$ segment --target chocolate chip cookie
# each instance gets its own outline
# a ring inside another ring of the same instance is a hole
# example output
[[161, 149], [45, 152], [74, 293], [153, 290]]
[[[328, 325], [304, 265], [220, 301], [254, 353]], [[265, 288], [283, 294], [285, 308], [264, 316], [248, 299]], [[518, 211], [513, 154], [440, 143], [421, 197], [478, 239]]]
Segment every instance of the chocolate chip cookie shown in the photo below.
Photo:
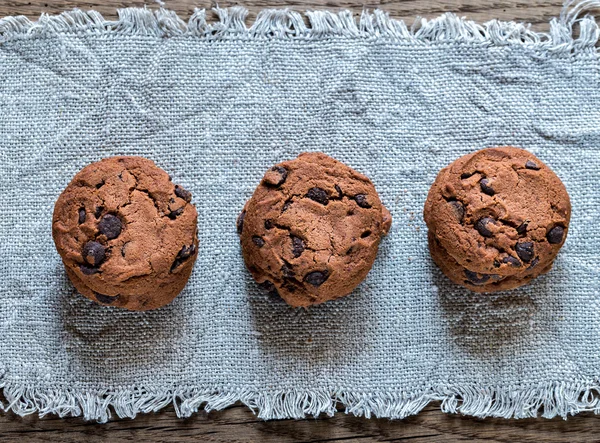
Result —
[[101, 304], [136, 310], [155, 309], [168, 303], [181, 292], [191, 273], [198, 251], [196, 207], [191, 203], [191, 193], [180, 186], [173, 184], [168, 174], [149, 160], [139, 157], [111, 157], [86, 166], [77, 174], [59, 197], [55, 205], [53, 217], [53, 237], [70, 279], [77, 290], [88, 298]]
[[485, 149], [462, 157], [440, 171], [428, 194], [424, 210], [424, 218], [429, 230], [429, 243], [432, 257], [449, 278], [479, 292], [489, 292], [517, 287], [548, 271], [566, 238], [571, 212], [570, 200], [564, 185], [552, 170], [532, 154], [522, 149], [511, 147]]
[[347, 295], [365, 278], [373, 264], [381, 238], [391, 227], [391, 216], [380, 200], [374, 186], [368, 178], [340, 162], [322, 153], [303, 153], [294, 160], [278, 164], [267, 171], [252, 197], [246, 204], [238, 219], [237, 226], [245, 262], [254, 279], [266, 290], [279, 294], [289, 305], [297, 307], [318, 304]]

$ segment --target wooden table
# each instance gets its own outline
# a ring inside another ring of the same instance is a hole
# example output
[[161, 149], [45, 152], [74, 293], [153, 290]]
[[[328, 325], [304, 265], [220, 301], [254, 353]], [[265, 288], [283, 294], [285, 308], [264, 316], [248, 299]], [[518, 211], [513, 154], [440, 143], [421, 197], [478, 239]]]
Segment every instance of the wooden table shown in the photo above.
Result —
[[[139, 415], [136, 419], [114, 420], [104, 425], [85, 422], [78, 418], [60, 419], [53, 417], [40, 419], [36, 416], [19, 417], [12, 414], [0, 415], [0, 443], [109, 441], [113, 443], [128, 441], [149, 442], [274, 442], [366, 442], [370, 441], [387, 442], [409, 440], [413, 442], [471, 441], [520, 442], [600, 442], [600, 417], [587, 413], [564, 420], [529, 419], [525, 420], [480, 419], [444, 414], [439, 411], [439, 404], [431, 404], [419, 414], [400, 421], [358, 418], [340, 413], [332, 418], [301, 420], [264, 421], [257, 419], [245, 406], [237, 405], [220, 412], [200, 413], [188, 419], [177, 419], [172, 407], [156, 414]], [[535, 30], [547, 30], [549, 20], [560, 12], [563, 0], [383, 0], [362, 2], [358, 0], [247, 0], [243, 3], [250, 11], [250, 21], [264, 7], [291, 7], [298, 10], [347, 8], [359, 13], [363, 7], [372, 8], [380, 7], [390, 12], [393, 17], [404, 19], [411, 24], [416, 15], [431, 18], [449, 10], [479, 21], [484, 21], [494, 18], [531, 22]], [[96, 9], [108, 18], [115, 18], [116, 8], [148, 5], [156, 8], [156, 3], [150, 0], [0, 0], [0, 16], [22, 14], [34, 19], [41, 12], [56, 13], [69, 8]], [[166, 6], [176, 11], [182, 18], [187, 18], [196, 7], [209, 9], [217, 4], [216, 0], [166, 0]], [[240, 4], [234, 1], [222, 0], [217, 3], [222, 7]]]

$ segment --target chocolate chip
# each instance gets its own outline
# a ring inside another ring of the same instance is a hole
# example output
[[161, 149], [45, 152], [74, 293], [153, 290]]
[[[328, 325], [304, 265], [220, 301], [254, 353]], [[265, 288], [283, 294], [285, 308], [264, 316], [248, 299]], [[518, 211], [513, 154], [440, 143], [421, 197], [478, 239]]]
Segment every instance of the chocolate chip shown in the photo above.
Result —
[[480, 185], [482, 192], [492, 197], [495, 193], [494, 189], [491, 187], [490, 182], [487, 178], [484, 178], [480, 180]]
[[528, 263], [533, 259], [534, 255], [534, 246], [533, 242], [521, 242], [516, 244], [515, 250], [520, 259], [524, 262]]
[[80, 208], [78, 212], [78, 222], [79, 224], [83, 224], [85, 222], [86, 218], [86, 213], [85, 208]]
[[107, 214], [103, 216], [98, 225], [98, 230], [101, 234], [106, 236], [110, 240], [118, 237], [122, 230], [122, 223], [119, 218], [112, 214]]
[[321, 188], [316, 187], [312, 187], [305, 196], [321, 204], [326, 205], [328, 204], [329, 196], [327, 192]]
[[292, 203], [292, 202], [291, 198], [284, 203], [282, 210], [282, 213], [289, 209]]
[[253, 243], [260, 248], [261, 248], [264, 246], [265, 242], [260, 236], [253, 236], [252, 239]]
[[247, 211], [243, 210], [238, 217], [236, 223], [237, 229], [237, 233], [240, 234], [242, 233], [243, 229], [244, 217], [245, 219], [246, 212]]
[[269, 230], [273, 228], [274, 226], [272, 220], [268, 219], [264, 221], [264, 225], [265, 229]]
[[179, 266], [191, 256], [196, 253], [196, 246], [193, 244], [189, 246], [183, 246], [176, 257], [171, 267], [170, 271], [172, 271]]
[[266, 172], [263, 178], [263, 182], [267, 185], [277, 187], [282, 185], [287, 179], [288, 171], [284, 168], [280, 166], [273, 166], [270, 170]]
[[464, 274], [469, 281], [471, 283], [477, 285], [481, 285], [485, 283], [490, 279], [490, 275], [488, 274], [479, 274], [469, 270], [464, 269]]
[[366, 238], [370, 236], [373, 233], [369, 230], [367, 230], [363, 232], [360, 237], [362, 238]]
[[334, 187], [338, 193], [338, 198], [341, 199], [343, 198], [343, 193], [340, 187], [336, 184], [335, 183]]
[[523, 235], [525, 234], [527, 230], [528, 224], [527, 222], [524, 222], [516, 228], [516, 230], [519, 235]]
[[84, 246], [82, 251], [82, 255], [85, 261], [89, 264], [96, 267], [105, 259], [105, 247], [101, 244], [95, 241], [88, 241]]
[[488, 225], [490, 224], [494, 224], [497, 222], [492, 218], [488, 217], [484, 217], [477, 221], [475, 225], [475, 229], [484, 237], [488, 237], [488, 238], [493, 236], [493, 233], [489, 230]]
[[192, 197], [192, 193], [188, 191], [182, 187], [178, 185], [175, 185], [175, 187], [174, 192], [176, 196], [186, 201], [186, 202], [190, 202]]
[[98, 219], [104, 210], [104, 208], [103, 206], [99, 206], [95, 208], [95, 212], [94, 215], [96, 219]]
[[284, 278], [290, 279], [295, 277], [295, 273], [293, 271], [292, 266], [288, 263], [284, 263], [284, 264], [281, 268], [281, 272]]
[[115, 302], [119, 297], [119, 295], [114, 296], [110, 296], [94, 292], [95, 297], [97, 301], [103, 304], [111, 304]]
[[305, 248], [305, 244], [303, 240], [300, 238], [292, 235], [291, 237], [292, 241], [292, 252], [294, 257], [297, 258], [302, 254]]
[[175, 210], [176, 211], [171, 211], [168, 215], [168, 217], [172, 220], [174, 220], [180, 215], [184, 212], [184, 207], [182, 207]]
[[464, 205], [460, 202], [456, 200], [452, 200], [448, 202], [452, 209], [457, 220], [461, 223], [462, 223], [464, 219], [465, 211]]
[[96, 189], [100, 189], [105, 183], [104, 179], [103, 181], [102, 179], [101, 182], [100, 182], [95, 185]]
[[322, 270], [324, 271], [314, 271], [309, 273], [304, 277], [304, 281], [316, 287], [320, 286], [321, 285], [327, 280], [329, 276], [329, 272], [326, 270]]
[[509, 256], [507, 256], [502, 259], [502, 263], [509, 264], [514, 267], [519, 267], [521, 266], [521, 262], [517, 259], [515, 257]]
[[562, 242], [564, 235], [564, 229], [562, 226], [556, 225], [548, 232], [547, 237], [549, 243], [554, 244], [558, 244]]
[[358, 194], [354, 196], [354, 199], [360, 207], [365, 208], [371, 208], [371, 206], [368, 202], [367, 199], [367, 195], [363, 194]]
[[474, 173], [462, 173], [460, 177], [462, 180], [467, 179], [474, 175]]
[[85, 275], [91, 275], [95, 274], [99, 272], [99, 269], [95, 267], [88, 266], [84, 264], [80, 265], [80, 267], [81, 272]]
[[531, 262], [527, 269], [528, 270], [530, 270], [534, 268], [539, 262], [539, 257], [535, 257]]
[[540, 168], [535, 162], [531, 160], [527, 160], [525, 164], [525, 167], [528, 169], [535, 170], [539, 170]]

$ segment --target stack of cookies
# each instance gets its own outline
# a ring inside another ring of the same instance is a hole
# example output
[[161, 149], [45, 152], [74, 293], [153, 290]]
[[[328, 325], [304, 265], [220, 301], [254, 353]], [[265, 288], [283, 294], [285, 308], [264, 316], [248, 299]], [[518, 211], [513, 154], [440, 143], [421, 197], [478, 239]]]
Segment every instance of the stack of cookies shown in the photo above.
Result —
[[97, 303], [134, 310], [149, 310], [165, 305], [175, 298], [185, 285], [191, 273], [198, 251], [197, 226], [197, 210], [191, 202], [192, 193], [171, 182], [171, 177], [151, 161], [140, 157], [111, 157], [89, 165], [78, 172], [57, 200], [53, 216], [53, 237], [69, 278], [79, 292]]
[[462, 157], [440, 171], [428, 194], [424, 210], [424, 218], [429, 230], [428, 237], [429, 248], [434, 261], [449, 279], [475, 292], [491, 292], [515, 288], [550, 270], [554, 260], [566, 238], [571, 212], [570, 200], [564, 185], [552, 170], [532, 154], [522, 149], [511, 147], [485, 149]]

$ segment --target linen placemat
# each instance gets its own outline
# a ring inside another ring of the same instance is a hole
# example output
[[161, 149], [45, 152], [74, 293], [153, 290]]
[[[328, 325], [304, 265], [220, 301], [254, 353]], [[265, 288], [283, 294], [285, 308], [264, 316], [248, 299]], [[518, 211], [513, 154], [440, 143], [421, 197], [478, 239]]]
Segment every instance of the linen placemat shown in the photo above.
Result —
[[[72, 11], [31, 21], [21, 16], [0, 20], [0, 384], [6, 397], [1, 408], [19, 413], [74, 415], [105, 422], [112, 414], [127, 418], [173, 404], [180, 416], [225, 407], [240, 400], [266, 419], [335, 413], [338, 404], [357, 415], [400, 418], [417, 413], [432, 400], [440, 400], [443, 411], [498, 417], [564, 416], [584, 410], [600, 411], [600, 104], [598, 24], [584, 12], [599, 2], [566, 3], [564, 15], [551, 21], [549, 33], [537, 33], [520, 23], [493, 21], [481, 25], [450, 14], [408, 26], [379, 10], [356, 18], [349, 12], [308, 12], [306, 24], [301, 14], [286, 10], [266, 10], [248, 27], [244, 8], [217, 9], [218, 19], [208, 24], [204, 10], [197, 10], [186, 23], [169, 10], [123, 9], [118, 20], [108, 21], [95, 12]], [[98, 159], [117, 154], [142, 155], [153, 160], [193, 193], [199, 216], [200, 253], [188, 286], [172, 304], [152, 312], [131, 312], [98, 306], [76, 293], [67, 278], [51, 237], [51, 214], [58, 195], [80, 168]], [[369, 276], [350, 297], [305, 310], [291, 308], [263, 293], [252, 281], [242, 261], [234, 220], [267, 168], [304, 151], [323, 151], [372, 178], [394, 221]], [[449, 282], [430, 260], [421, 208], [438, 170], [459, 156], [488, 146], [521, 145], [550, 166], [565, 183], [574, 205], [569, 236], [551, 272], [517, 291], [478, 296]]]

